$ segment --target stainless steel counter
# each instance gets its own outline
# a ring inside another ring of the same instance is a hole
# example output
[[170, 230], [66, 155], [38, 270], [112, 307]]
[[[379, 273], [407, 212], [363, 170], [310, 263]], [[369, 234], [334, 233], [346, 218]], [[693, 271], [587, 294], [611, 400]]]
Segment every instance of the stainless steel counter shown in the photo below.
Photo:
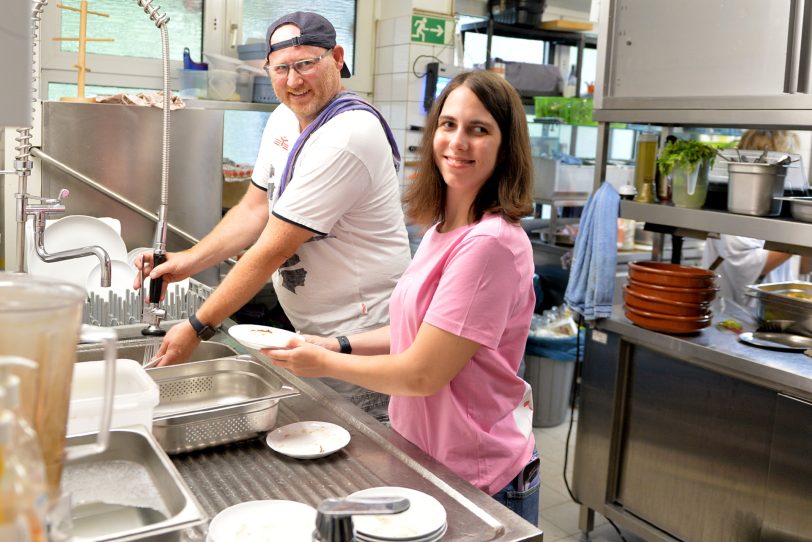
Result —
[[623, 314], [621, 306], [616, 306], [612, 318], [601, 321], [597, 327], [620, 334], [629, 342], [640, 344], [673, 357], [685, 360], [708, 369], [786, 394], [812, 401], [812, 358], [800, 353], [781, 352], [752, 346], [740, 342], [732, 331], [718, 329], [712, 326], [695, 335], [677, 336], [646, 330], [631, 323]]
[[767, 350], [740, 343], [733, 332], [710, 327], [694, 335], [674, 336], [641, 329], [627, 320], [618, 306], [611, 318], [599, 322], [588, 334], [582, 371], [573, 482], [575, 494], [582, 504], [580, 530], [591, 531], [594, 510], [648, 541], [737, 542], [744, 540], [777, 540], [812, 541], [812, 468], [808, 460], [812, 447], [812, 360], [803, 354]]
[[[342, 497], [362, 489], [379, 486], [409, 487], [432, 495], [442, 503], [448, 514], [448, 530], [444, 541], [542, 541], [541, 531], [434, 461], [402, 437], [344, 399], [319, 381], [300, 379], [284, 371], [274, 369], [283, 380], [300, 391], [301, 395], [280, 401], [277, 426], [304, 420], [321, 420], [341, 425], [351, 433], [352, 438], [347, 448], [321, 459], [299, 460], [280, 455], [267, 447], [262, 438], [175, 456], [172, 461], [210, 518], [229, 506], [245, 501], [259, 499], [282, 499], [298, 501], [314, 506], [327, 497]], [[189, 542], [205, 541], [207, 529], [205, 525], [184, 531], [183, 540]], [[219, 335], [216, 339], [241, 352], [246, 351], [228, 336]]]

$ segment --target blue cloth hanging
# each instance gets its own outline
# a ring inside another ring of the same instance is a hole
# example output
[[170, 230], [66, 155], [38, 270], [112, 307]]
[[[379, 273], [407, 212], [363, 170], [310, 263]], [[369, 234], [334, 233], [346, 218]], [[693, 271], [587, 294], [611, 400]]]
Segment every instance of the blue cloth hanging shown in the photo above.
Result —
[[612, 312], [617, 256], [617, 221], [619, 214], [619, 194], [609, 182], [603, 182], [600, 188], [590, 196], [582, 214], [574, 248], [569, 281], [565, 294], [565, 301], [571, 309], [581, 314], [587, 321], [610, 316]]

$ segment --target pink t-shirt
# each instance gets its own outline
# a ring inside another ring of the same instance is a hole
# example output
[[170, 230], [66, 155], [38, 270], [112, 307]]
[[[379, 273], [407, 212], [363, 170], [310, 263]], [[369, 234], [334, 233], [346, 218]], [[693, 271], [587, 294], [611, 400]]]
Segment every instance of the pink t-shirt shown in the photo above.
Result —
[[392, 397], [388, 408], [392, 427], [431, 456], [491, 496], [499, 491], [518, 474], [530, 458], [535, 443], [532, 432], [532, 398], [529, 385], [516, 375], [523, 356], [535, 302], [532, 284], [534, 268], [531, 244], [524, 230], [496, 215], [486, 215], [480, 222], [445, 233], [438, 233], [435, 226], [426, 233], [411, 264], [397, 284], [390, 301], [391, 353], [400, 353], [410, 346], [423, 322], [480, 344], [478, 351], [457, 375], [440, 391], [428, 397]]

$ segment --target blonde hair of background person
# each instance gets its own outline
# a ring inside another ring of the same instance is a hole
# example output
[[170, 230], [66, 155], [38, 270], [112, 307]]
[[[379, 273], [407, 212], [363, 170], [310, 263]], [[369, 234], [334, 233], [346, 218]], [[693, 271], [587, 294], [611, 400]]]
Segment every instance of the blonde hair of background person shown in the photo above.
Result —
[[765, 150], [790, 153], [797, 153], [800, 146], [800, 140], [797, 134], [793, 132], [785, 130], [746, 130], [737, 144], [737, 148], [741, 150]]
[[[800, 139], [796, 133], [786, 130], [761, 130], [752, 129], [744, 131], [736, 147], [741, 150], [764, 150], [789, 153], [797, 153], [800, 147]], [[775, 251], [768, 251], [767, 259], [760, 275], [764, 276], [777, 267], [791, 258], [791, 254]], [[809, 273], [810, 262], [808, 258], [802, 258], [801, 273]]]
[[351, 336], [352, 355], [337, 354], [334, 342], [320, 338], [292, 339], [287, 350], [262, 350], [276, 365], [303, 377], [330, 376], [392, 395], [389, 410], [392, 428], [442, 464], [534, 524], [538, 520], [538, 461], [532, 429], [532, 395], [529, 384], [516, 375], [524, 353], [534, 306], [532, 246], [519, 221], [532, 210], [532, 163], [526, 119], [519, 95], [503, 78], [484, 70], [461, 73], [446, 86], [428, 116], [421, 145], [417, 177], [405, 194], [407, 214], [416, 224], [434, 223], [424, 236], [414, 258], [391, 295], [389, 327]]

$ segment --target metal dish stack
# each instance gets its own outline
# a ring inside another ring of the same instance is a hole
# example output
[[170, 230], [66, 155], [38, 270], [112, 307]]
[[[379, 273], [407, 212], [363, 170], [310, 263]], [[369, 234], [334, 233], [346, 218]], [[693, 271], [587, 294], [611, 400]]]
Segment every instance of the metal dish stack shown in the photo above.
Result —
[[795, 333], [812, 338], [812, 283], [796, 281], [753, 285], [748, 286], [747, 295], [756, 299], [756, 315], [762, 330], [777, 331], [789, 333]]

